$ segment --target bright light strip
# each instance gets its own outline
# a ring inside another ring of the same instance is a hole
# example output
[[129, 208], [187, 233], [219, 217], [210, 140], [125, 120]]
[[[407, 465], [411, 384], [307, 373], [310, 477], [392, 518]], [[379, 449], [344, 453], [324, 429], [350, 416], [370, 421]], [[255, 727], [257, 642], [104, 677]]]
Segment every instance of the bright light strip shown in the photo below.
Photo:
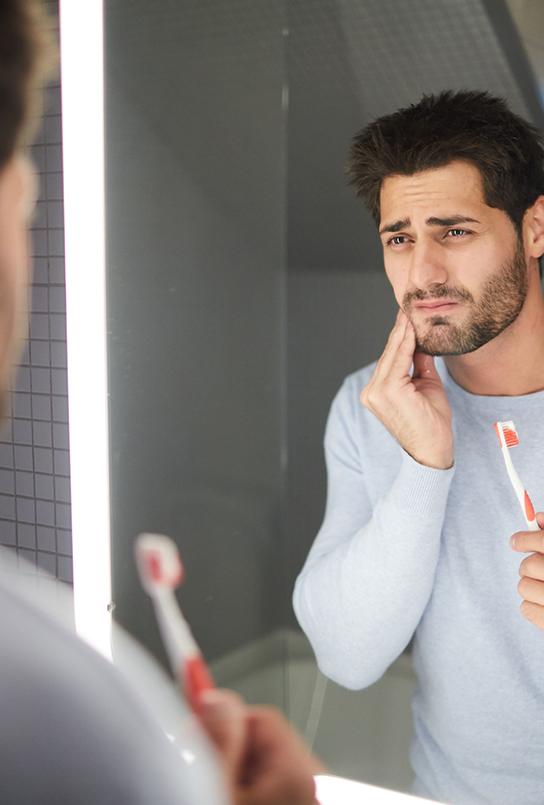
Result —
[[368, 785], [351, 780], [331, 775], [318, 775], [314, 777], [316, 784], [316, 796], [320, 805], [337, 805], [341, 803], [345, 805], [414, 805], [426, 803], [430, 805], [433, 801], [412, 796], [391, 790]]
[[65, 244], [69, 417], [75, 619], [78, 634], [103, 654], [111, 658], [111, 570], [106, 319], [105, 273], [104, 128], [103, 0], [61, 0], [60, 8]]

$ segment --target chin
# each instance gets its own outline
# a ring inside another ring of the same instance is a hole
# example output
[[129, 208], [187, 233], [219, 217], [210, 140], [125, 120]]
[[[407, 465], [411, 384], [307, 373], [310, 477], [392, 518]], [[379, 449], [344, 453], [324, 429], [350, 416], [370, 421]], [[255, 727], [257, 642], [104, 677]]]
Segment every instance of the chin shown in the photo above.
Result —
[[417, 351], [434, 357], [445, 356], [457, 356], [469, 354], [476, 351], [486, 344], [490, 339], [482, 340], [471, 340], [455, 337], [455, 334], [446, 335], [430, 333], [420, 338], [416, 334], [416, 347]]
[[459, 355], [464, 354], [469, 350], [464, 349], [465, 345], [461, 346], [455, 333], [448, 331], [449, 322], [443, 320], [438, 321], [434, 321], [432, 325], [428, 327], [425, 333], [416, 330], [416, 345], [417, 351], [434, 357]]
[[417, 342], [416, 351], [433, 357], [438, 357], [448, 355], [459, 354], [459, 353], [451, 351], [448, 348], [440, 346], [436, 346], [425, 342]]
[[431, 345], [422, 344], [417, 346], [417, 351], [434, 357], [449, 356], [455, 356], [467, 354], [476, 350], [458, 350], [452, 347], [434, 347]]

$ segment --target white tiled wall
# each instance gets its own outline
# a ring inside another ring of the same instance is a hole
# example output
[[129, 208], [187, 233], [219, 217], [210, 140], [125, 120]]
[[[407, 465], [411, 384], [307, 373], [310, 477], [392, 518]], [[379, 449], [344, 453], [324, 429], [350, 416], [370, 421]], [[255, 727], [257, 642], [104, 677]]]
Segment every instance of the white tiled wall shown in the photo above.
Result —
[[[30, 298], [31, 313], [29, 338], [22, 356], [12, 397], [12, 420], [0, 431], [0, 544], [14, 546], [20, 555], [67, 582], [72, 581], [72, 559], [66, 346], [66, 303], [65, 299], [61, 108], [60, 84], [57, 79], [46, 90], [43, 120], [30, 153], [40, 180], [40, 195], [31, 229], [33, 274]], [[47, 4], [53, 17], [58, 20], [58, 3], [52, 2]]]

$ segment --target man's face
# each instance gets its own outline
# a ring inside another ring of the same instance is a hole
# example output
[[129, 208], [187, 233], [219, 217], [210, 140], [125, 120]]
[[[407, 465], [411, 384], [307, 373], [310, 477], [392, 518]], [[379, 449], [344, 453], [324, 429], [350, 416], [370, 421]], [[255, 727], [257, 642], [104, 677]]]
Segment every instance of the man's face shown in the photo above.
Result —
[[516, 319], [524, 303], [527, 291], [527, 269], [522, 245], [506, 212], [487, 206], [484, 200], [480, 173], [476, 167], [464, 161], [454, 161], [443, 167], [407, 176], [396, 175], [386, 178], [382, 184], [380, 234], [384, 250], [385, 269], [399, 305], [407, 314], [415, 329], [418, 347], [424, 352], [435, 355], [462, 354], [474, 351], [498, 335]]
[[6, 399], [14, 364], [25, 333], [26, 311], [27, 307], [26, 300], [28, 280], [28, 225], [32, 204], [34, 178], [29, 163], [19, 157], [11, 160], [0, 172], [0, 417], [6, 412]]

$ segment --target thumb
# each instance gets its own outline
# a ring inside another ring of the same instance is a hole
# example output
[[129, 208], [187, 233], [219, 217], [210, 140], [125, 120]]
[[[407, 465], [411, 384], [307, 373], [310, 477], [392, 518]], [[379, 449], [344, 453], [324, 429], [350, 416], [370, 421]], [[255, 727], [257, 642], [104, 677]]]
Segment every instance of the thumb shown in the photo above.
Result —
[[219, 753], [227, 772], [229, 780], [232, 785], [236, 782], [246, 749], [247, 733], [247, 722], [246, 707], [242, 699], [231, 691], [214, 689], [203, 691], [199, 700], [199, 718], [206, 732]]
[[422, 378], [436, 380], [440, 380], [440, 377], [436, 369], [433, 356], [420, 352], [415, 352], [413, 358], [413, 378]]
[[538, 512], [537, 511], [536, 516], [537, 523], [541, 529], [544, 529], [544, 513], [542, 512]]

